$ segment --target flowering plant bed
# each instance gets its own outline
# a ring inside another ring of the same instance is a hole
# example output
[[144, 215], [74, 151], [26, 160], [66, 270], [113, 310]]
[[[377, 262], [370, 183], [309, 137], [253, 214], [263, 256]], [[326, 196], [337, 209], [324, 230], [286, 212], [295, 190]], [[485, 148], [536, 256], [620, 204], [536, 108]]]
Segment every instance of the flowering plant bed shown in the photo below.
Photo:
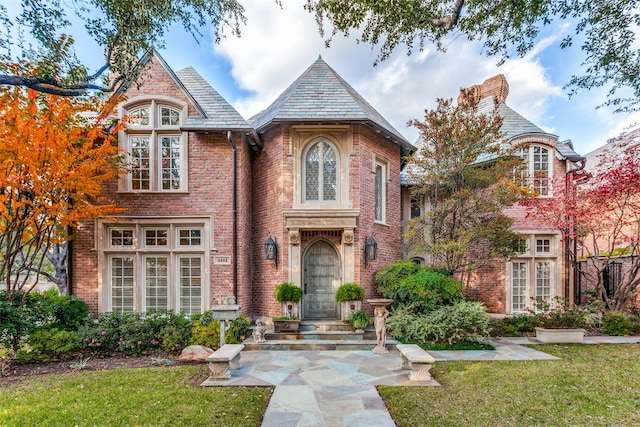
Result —
[[560, 297], [556, 297], [551, 301], [538, 297], [533, 299], [534, 309], [534, 314], [539, 327], [549, 329], [583, 329], [589, 325], [589, 312], [586, 308], [572, 304], [565, 299]]

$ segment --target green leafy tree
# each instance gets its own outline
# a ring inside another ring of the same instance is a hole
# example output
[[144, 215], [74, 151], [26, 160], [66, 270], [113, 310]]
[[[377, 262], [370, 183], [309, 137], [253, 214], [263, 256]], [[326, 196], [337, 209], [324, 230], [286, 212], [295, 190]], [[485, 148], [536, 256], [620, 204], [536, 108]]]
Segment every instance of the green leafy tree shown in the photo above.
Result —
[[[510, 229], [514, 220], [503, 213], [503, 209], [527, 196], [528, 192], [514, 181], [514, 169], [521, 165], [520, 159], [512, 154], [500, 131], [502, 120], [497, 113], [497, 103], [489, 113], [479, 113], [479, 100], [469, 91], [462, 91], [457, 106], [450, 100], [437, 99], [437, 109], [425, 112], [424, 122], [416, 121], [410, 122], [418, 128], [424, 144], [408, 162], [414, 197], [423, 199], [426, 205], [425, 214], [412, 220], [408, 226], [409, 241], [413, 241], [416, 251], [431, 253], [432, 264], [444, 268], [451, 273], [472, 269], [478, 266], [478, 261], [511, 255], [516, 250], [522, 236]], [[425, 238], [414, 238], [416, 234]]]
[[[200, 36], [199, 29], [209, 22], [213, 25], [214, 39], [219, 41], [227, 28], [235, 35], [240, 35], [240, 25], [245, 22], [243, 7], [235, 0], [76, 0], [68, 2], [55, 1], [22, 0], [16, 17], [10, 16], [5, 6], [0, 5], [0, 57], [0, 85], [17, 85], [60, 96], [78, 96], [90, 91], [112, 92], [123, 84], [135, 81], [140, 74], [139, 59], [141, 54], [164, 46], [164, 37], [172, 24], [177, 23], [195, 37]], [[74, 40], [65, 31], [71, 27], [70, 15], [76, 15], [84, 24], [86, 33], [104, 49], [104, 64], [93, 72], [79, 61], [73, 50]], [[18, 70], [10, 67], [17, 57], [24, 57], [37, 66]], [[35, 41], [35, 46], [25, 46], [21, 40], [27, 30]], [[104, 78], [108, 69], [111, 73], [110, 79]]]
[[[567, 48], [576, 40], [582, 43], [584, 75], [573, 75], [568, 84], [570, 95], [580, 90], [610, 85], [609, 99], [605, 104], [618, 106], [618, 111], [636, 110], [640, 96], [640, 52], [637, 48], [636, 37], [640, 16], [639, 0], [547, 0], [543, 1], [465, 0], [307, 0], [306, 8], [315, 14], [322, 35], [326, 34], [323, 25], [329, 23], [333, 28], [327, 41], [340, 32], [349, 35], [351, 31], [360, 31], [359, 41], [381, 46], [380, 59], [386, 59], [398, 45], [406, 45], [409, 54], [415, 48], [422, 50], [426, 43], [433, 43], [442, 51], [451, 38], [461, 33], [470, 40], [484, 41], [483, 51], [488, 55], [502, 55], [502, 61], [513, 55], [523, 56], [531, 50], [542, 28], [556, 21], [574, 21], [573, 33], [562, 39], [561, 48]], [[617, 96], [621, 88], [624, 96]], [[626, 96], [629, 88], [632, 95]]]

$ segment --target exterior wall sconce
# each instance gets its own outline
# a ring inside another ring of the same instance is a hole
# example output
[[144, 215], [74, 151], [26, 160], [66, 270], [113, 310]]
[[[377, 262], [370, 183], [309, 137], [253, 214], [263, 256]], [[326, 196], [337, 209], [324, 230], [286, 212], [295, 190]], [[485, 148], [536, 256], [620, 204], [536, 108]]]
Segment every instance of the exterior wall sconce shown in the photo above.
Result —
[[264, 244], [265, 256], [266, 259], [275, 261], [275, 264], [277, 268], [277, 245], [274, 239], [270, 236], [269, 236]]
[[367, 238], [364, 246], [365, 258], [364, 260], [366, 269], [368, 265], [368, 261], [372, 261], [377, 259], [377, 243], [373, 237]]

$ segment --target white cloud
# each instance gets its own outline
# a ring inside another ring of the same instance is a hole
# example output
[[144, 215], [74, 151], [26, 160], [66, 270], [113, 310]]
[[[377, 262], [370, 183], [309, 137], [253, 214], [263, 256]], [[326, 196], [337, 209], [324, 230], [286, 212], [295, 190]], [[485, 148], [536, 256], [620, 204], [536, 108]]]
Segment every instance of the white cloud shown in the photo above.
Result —
[[[560, 85], [552, 80], [559, 70], [564, 71], [569, 69], [563, 62], [566, 57], [547, 54], [557, 50], [559, 41], [569, 28], [569, 24], [561, 24], [546, 31], [547, 37], [542, 38], [525, 57], [507, 60], [501, 67], [495, 66], [499, 58], [483, 56], [480, 43], [468, 42], [464, 37], [452, 37], [446, 53], [438, 52], [428, 44], [424, 52], [416, 52], [407, 57], [405, 47], [398, 47], [390, 58], [373, 68], [378, 51], [369, 45], [355, 43], [355, 39], [335, 35], [331, 48], [326, 50], [313, 16], [303, 9], [304, 0], [288, 0], [281, 10], [274, 2], [261, 0], [244, 0], [248, 21], [241, 38], [227, 38], [214, 48], [216, 53], [228, 59], [236, 85], [252, 95], [230, 100], [243, 116], [249, 117], [265, 108], [315, 60], [319, 54], [410, 141], [416, 140], [417, 132], [405, 125], [409, 119], [423, 119], [425, 109], [434, 108], [436, 98], [456, 98], [460, 88], [477, 84], [498, 73], [504, 73], [510, 85], [509, 105], [521, 114], [548, 132], [557, 133], [563, 139], [583, 140], [587, 134], [595, 140], [601, 140], [605, 135], [619, 133], [618, 128], [629, 121], [593, 107], [602, 102], [603, 97], [584, 95], [567, 100]], [[587, 130], [598, 123], [598, 130]]]

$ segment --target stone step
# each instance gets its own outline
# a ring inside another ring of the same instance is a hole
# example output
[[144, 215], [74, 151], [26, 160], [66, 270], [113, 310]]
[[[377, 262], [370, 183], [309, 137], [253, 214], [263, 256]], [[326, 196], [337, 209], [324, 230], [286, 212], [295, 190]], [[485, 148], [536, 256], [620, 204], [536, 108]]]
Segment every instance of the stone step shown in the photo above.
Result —
[[[279, 341], [288, 340], [296, 341], [303, 340], [312, 340], [316, 341], [321, 340], [327, 340], [334, 341], [343, 340], [362, 341], [367, 336], [369, 338], [370, 334], [366, 332], [340, 331], [311, 331], [289, 332], [279, 332], [277, 333], [270, 329], [268, 329], [265, 338], [268, 340], [275, 340]], [[375, 333], [373, 333], [373, 338], [375, 338]]]
[[[276, 350], [285, 351], [305, 351], [303, 350], [316, 351], [341, 350], [343, 351], [360, 350], [371, 350], [376, 347], [377, 343], [375, 340], [268, 340], [264, 343], [256, 343], [251, 339], [244, 340], [245, 347], [243, 351], [253, 351], [257, 350], [268, 351]], [[387, 350], [395, 349], [397, 342], [393, 340], [387, 340]]]
[[[345, 321], [324, 321], [302, 320], [299, 332], [283, 332], [275, 333], [273, 327], [268, 328], [265, 335], [267, 342], [263, 343], [255, 343], [251, 334], [244, 342], [246, 351], [257, 350], [370, 350], [377, 346], [375, 330], [371, 327], [362, 332], [355, 332], [351, 326]], [[388, 340], [389, 345], [395, 345], [395, 341]]]
[[353, 328], [345, 321], [324, 321], [302, 320], [300, 323], [300, 332], [317, 331], [340, 331], [353, 332]]

